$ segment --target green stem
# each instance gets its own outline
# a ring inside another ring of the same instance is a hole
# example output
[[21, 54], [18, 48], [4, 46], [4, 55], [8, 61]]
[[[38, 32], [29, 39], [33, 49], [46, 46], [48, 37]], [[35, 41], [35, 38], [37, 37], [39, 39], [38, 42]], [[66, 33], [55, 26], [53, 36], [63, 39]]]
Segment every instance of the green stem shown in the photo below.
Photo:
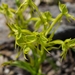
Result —
[[43, 75], [42, 72], [41, 68], [41, 64], [44, 60], [46, 55], [44, 54], [46, 54], [42, 46], [41, 47], [41, 51], [40, 49], [41, 52], [39, 60], [38, 58], [37, 67], [37, 75]]
[[60, 21], [63, 15], [61, 12], [52, 23], [48, 29], [47, 30], [45, 34], [46, 37], [48, 34], [52, 29], [55, 24]]
[[39, 10], [38, 9], [38, 8], [32, 0], [30, 0], [30, 5], [33, 9], [33, 6], [38, 13], [40, 17], [41, 15], [41, 14]]
[[33, 8], [34, 7], [38, 14], [41, 20], [44, 24], [46, 26], [50, 24], [43, 18], [41, 13], [38, 8], [32, 0], [30, 0], [31, 2], [30, 1], [30, 6]]

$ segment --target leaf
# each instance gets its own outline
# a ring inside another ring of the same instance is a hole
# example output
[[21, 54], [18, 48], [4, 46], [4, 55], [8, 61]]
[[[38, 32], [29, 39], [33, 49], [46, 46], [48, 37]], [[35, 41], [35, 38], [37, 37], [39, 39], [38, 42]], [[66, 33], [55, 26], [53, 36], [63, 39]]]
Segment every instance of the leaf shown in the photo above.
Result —
[[65, 58], [69, 48], [70, 48], [69, 43], [71, 41], [71, 37], [70, 39], [66, 39], [62, 45], [62, 50], [63, 50], [61, 54], [63, 60], [64, 57]]
[[10, 18], [12, 18], [14, 15], [10, 9], [9, 7], [8, 9], [8, 5], [3, 3], [2, 6], [4, 13]]
[[21, 52], [21, 48], [17, 53], [16, 58], [17, 59], [20, 55], [22, 51]]
[[48, 39], [50, 41], [51, 41], [54, 35], [60, 24], [60, 21], [59, 23], [54, 29], [51, 33], [51, 34]]
[[61, 54], [63, 60], [64, 59], [65, 59], [67, 54], [68, 48], [65, 44], [64, 46], [63, 44], [62, 49], [63, 50]]
[[44, 42], [44, 43], [48, 41], [48, 39], [42, 34], [40, 34], [40, 36], [41, 40], [39, 40]]
[[37, 19], [39, 20], [35, 23], [35, 31], [36, 31], [40, 28], [41, 24], [41, 19]]
[[27, 43], [31, 43], [35, 41], [36, 40], [36, 36], [34, 35], [27, 35], [26, 34], [25, 39]]
[[2, 7], [0, 5], [0, 13], [3, 13], [4, 15], [4, 11]]
[[16, 40], [20, 39], [22, 37], [22, 33], [21, 32], [17, 32], [19, 33], [15, 34], [16, 36]]
[[8, 5], [3, 3], [2, 6], [4, 9], [8, 9]]
[[24, 49], [23, 47], [23, 53], [25, 54], [29, 54], [27, 53], [31, 50], [30, 49], [29, 47], [25, 47]]
[[64, 43], [62, 45], [62, 50], [65, 51], [69, 48], [68, 44]]
[[28, 71], [34, 74], [35, 74], [35, 70], [28, 62], [22, 61], [8, 61], [10, 62], [6, 62], [2, 64], [3, 66], [6, 65], [16, 66]]
[[22, 36], [20, 39], [16, 40], [16, 44], [23, 48], [26, 44], [26, 41], [23, 39], [26, 39]]
[[26, 29], [21, 29], [21, 32], [25, 35], [31, 35], [32, 33], [32, 32]]
[[59, 1], [59, 7], [60, 11], [64, 14], [67, 14], [68, 12], [67, 8], [65, 4], [61, 4]]
[[61, 40], [56, 40], [51, 42], [49, 43], [51, 44], [55, 44], [53, 45], [58, 44], [62, 45], [63, 43], [63, 41]]
[[64, 51], [61, 53], [62, 59], [65, 59], [67, 54], [67, 51]]
[[3, 3], [1, 7], [0, 5], [0, 13], [4, 14], [4, 15], [9, 17], [7, 18], [11, 18], [15, 16], [14, 15], [11, 9], [7, 7], [9, 6], [8, 5]]
[[28, 6], [29, 2], [29, 0], [26, 0], [21, 4], [20, 5], [16, 12], [17, 13], [25, 11]]
[[74, 20], [75, 20], [75, 17], [69, 14], [66, 14], [66, 17], [70, 18]]
[[52, 18], [52, 16], [50, 12], [49, 11], [45, 11], [47, 12], [44, 12], [43, 17], [44, 18], [48, 21], [50, 21]]
[[17, 25], [16, 24], [11, 26], [10, 26], [12, 30], [13, 31], [15, 36], [16, 36], [16, 40], [20, 39], [22, 35], [21, 28]]
[[71, 48], [71, 47], [75, 46], [75, 39], [71, 39], [68, 43], [69, 47]]
[[52, 46], [46, 49], [49, 51], [51, 50], [55, 49], [53, 50], [58, 50], [60, 48], [58, 47], [54, 47]]
[[71, 39], [70, 37], [68, 40], [67, 38], [64, 42], [67, 44]]
[[17, 6], [19, 7], [21, 3], [20, 0], [15, 0]]

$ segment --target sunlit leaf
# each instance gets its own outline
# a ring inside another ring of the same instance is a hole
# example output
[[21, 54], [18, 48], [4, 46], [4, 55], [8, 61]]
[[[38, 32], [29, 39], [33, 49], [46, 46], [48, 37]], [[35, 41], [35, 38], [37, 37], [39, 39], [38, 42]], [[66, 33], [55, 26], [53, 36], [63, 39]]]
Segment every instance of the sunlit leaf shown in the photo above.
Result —
[[36, 36], [32, 35], [26, 35], [25, 38], [27, 42], [27, 43], [31, 43], [35, 41], [36, 40]]
[[30, 49], [29, 47], [25, 47], [23, 50], [24, 55], [25, 54], [29, 54], [27, 53], [31, 50]]
[[68, 43], [69, 47], [71, 47], [75, 46], [75, 39], [71, 39]]
[[50, 21], [52, 18], [52, 16], [50, 12], [49, 11], [45, 11], [47, 12], [44, 12], [43, 17], [48, 21]]
[[38, 30], [40, 28], [41, 24], [41, 19], [37, 19], [39, 20], [35, 23], [35, 30]]
[[69, 14], [66, 14], [66, 17], [71, 19], [75, 20], [75, 17]]
[[21, 4], [20, 5], [16, 12], [17, 13], [25, 11], [28, 6], [29, 2], [29, 0], [26, 0]]
[[61, 4], [59, 1], [59, 8], [60, 10], [63, 14], [67, 14], [68, 12], [68, 10], [65, 4]]
[[52, 44], [53, 43], [54, 44], [58, 44], [62, 45], [63, 43], [63, 41], [61, 40], [55, 40], [49, 43]]

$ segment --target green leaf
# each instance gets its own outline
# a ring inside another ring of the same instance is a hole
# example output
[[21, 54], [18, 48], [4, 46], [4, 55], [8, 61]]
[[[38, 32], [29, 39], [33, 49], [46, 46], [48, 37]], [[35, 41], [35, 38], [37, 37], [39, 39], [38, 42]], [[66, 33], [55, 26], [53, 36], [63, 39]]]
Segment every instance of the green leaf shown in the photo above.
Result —
[[75, 17], [69, 14], [66, 14], [66, 17], [70, 18], [74, 20], [75, 20]]
[[4, 9], [8, 9], [8, 5], [3, 3], [2, 6]]
[[62, 59], [65, 59], [67, 54], [67, 50], [65, 51], [64, 51], [61, 53]]
[[16, 12], [17, 13], [25, 11], [29, 4], [29, 0], [26, 0], [21, 4], [20, 5]]
[[52, 18], [52, 16], [50, 12], [48, 11], [47, 11], [43, 13], [42, 17], [45, 19], [47, 20], [45, 21], [50, 21]]
[[71, 39], [71, 38], [67, 39], [63, 42], [67, 44]]
[[2, 6], [0, 6], [0, 13], [3, 13], [4, 15], [4, 11]]
[[2, 4], [3, 9], [5, 14], [8, 16], [10, 17], [8, 18], [12, 18], [14, 15], [10, 9], [10, 7], [9, 9], [7, 4]]
[[61, 4], [59, 1], [59, 7], [60, 11], [64, 14], [67, 14], [68, 12], [67, 8], [65, 4]]
[[23, 53], [25, 54], [29, 54], [27, 53], [31, 50], [30, 49], [29, 47], [25, 47], [24, 49], [23, 47]]
[[1, 65], [7, 65], [16, 66], [26, 70], [34, 74], [35, 74], [35, 70], [28, 62], [22, 61], [8, 61], [10, 62], [6, 62]]
[[21, 47], [22, 47], [22, 50], [26, 44], [26, 41], [24, 36], [22, 35], [23, 36], [19, 39], [14, 39], [16, 40], [16, 44]]
[[21, 32], [25, 35], [31, 35], [32, 33], [32, 32], [26, 29], [21, 29]]
[[37, 19], [39, 20], [35, 23], [35, 31], [36, 31], [40, 28], [41, 24], [41, 19]]
[[40, 36], [41, 40], [39, 40], [44, 42], [44, 43], [48, 41], [48, 40], [42, 33]]
[[21, 3], [20, 0], [15, 0], [17, 6], [19, 7]]
[[62, 50], [65, 51], [66, 51], [69, 47], [67, 43], [63, 43], [62, 46]]
[[49, 43], [51, 44], [55, 44], [53, 45], [58, 44], [62, 45], [63, 43], [63, 41], [61, 40], [56, 40], [51, 42]]
[[10, 26], [11, 29], [14, 33], [16, 40], [20, 39], [22, 35], [21, 29], [18, 25], [14, 24], [15, 25]]
[[58, 24], [51, 33], [51, 34], [48, 39], [50, 41], [51, 41], [54, 35], [60, 24], [60, 21]]
[[10, 18], [14, 17], [14, 15], [12, 9], [8, 8], [8, 5], [3, 3], [1, 7], [0, 5], [0, 13], [4, 14], [4, 15], [9, 17]]
[[70, 43], [71, 39], [70, 37], [70, 39], [66, 39], [62, 45], [62, 50], [63, 50], [61, 54], [63, 60], [63, 58], [65, 58], [69, 48], [70, 48], [69, 42], [70, 44], [71, 42]]
[[69, 47], [71, 48], [71, 47], [75, 46], [75, 39], [71, 39], [68, 43]]
[[38, 44], [44, 45], [42, 46], [45, 46], [48, 40], [47, 39], [44, 35], [45, 34], [41, 33], [36, 36], [37, 39], [35, 40], [39, 43]]
[[22, 51], [20, 49], [17, 53], [16, 58], [17, 59], [20, 55]]
[[27, 35], [26, 34], [25, 39], [27, 43], [31, 43], [35, 41], [36, 41], [36, 36], [34, 35]]

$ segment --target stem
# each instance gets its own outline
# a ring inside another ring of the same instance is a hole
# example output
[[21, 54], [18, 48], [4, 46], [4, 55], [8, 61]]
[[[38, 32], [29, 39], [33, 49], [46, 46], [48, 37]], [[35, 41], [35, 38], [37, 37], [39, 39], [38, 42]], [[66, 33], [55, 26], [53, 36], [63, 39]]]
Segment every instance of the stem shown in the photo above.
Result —
[[59, 21], [60, 21], [63, 15], [61, 12], [52, 23], [48, 29], [47, 30], [45, 34], [46, 37], [48, 34], [52, 29], [55, 24]]
[[44, 60], [46, 55], [44, 54], [46, 54], [42, 46], [41, 47], [41, 51], [40, 58], [38, 60], [36, 68], [37, 68], [37, 75], [43, 75], [42, 72], [41, 68], [41, 64]]
[[41, 16], [41, 14], [39, 10], [38, 9], [38, 8], [32, 0], [30, 0], [30, 6], [33, 8], [34, 7], [36, 11], [37, 11], [39, 16]]
[[29, 0], [25, 0], [19, 7], [16, 12], [16, 13], [25, 11], [29, 4]]
[[44, 24], [46, 26], [50, 24], [47, 22], [46, 21], [42, 16], [42, 15], [38, 8], [32, 0], [30, 0], [31, 2], [30, 1], [30, 6], [33, 8], [34, 7], [38, 14], [41, 20]]

